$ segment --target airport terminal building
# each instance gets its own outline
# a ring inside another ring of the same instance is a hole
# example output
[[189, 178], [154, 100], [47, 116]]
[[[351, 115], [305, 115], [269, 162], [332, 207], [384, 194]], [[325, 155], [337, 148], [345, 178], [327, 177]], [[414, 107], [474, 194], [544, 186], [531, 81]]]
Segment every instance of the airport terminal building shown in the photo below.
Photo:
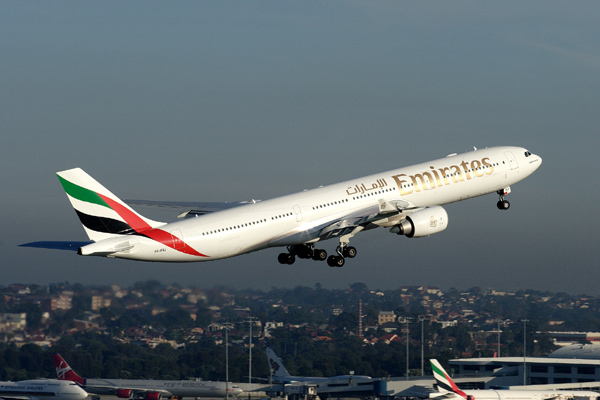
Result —
[[454, 374], [463, 377], [491, 376], [490, 380], [485, 382], [485, 388], [527, 385], [579, 384], [583, 387], [585, 383], [600, 382], [600, 345], [594, 344], [578, 344], [564, 347], [546, 357], [510, 357], [462, 359], [448, 360]]

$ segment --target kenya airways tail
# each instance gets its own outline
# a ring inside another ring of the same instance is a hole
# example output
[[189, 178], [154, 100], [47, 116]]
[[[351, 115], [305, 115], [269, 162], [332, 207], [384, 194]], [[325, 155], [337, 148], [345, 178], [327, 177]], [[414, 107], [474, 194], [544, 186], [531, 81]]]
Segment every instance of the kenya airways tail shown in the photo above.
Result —
[[85, 386], [85, 379], [81, 377], [75, 373], [64, 359], [58, 354], [52, 354], [52, 360], [54, 364], [57, 375], [58, 380], [67, 380], [72, 381], [80, 385]]
[[467, 394], [461, 390], [460, 390], [441, 365], [435, 358], [430, 360], [433, 373], [434, 377], [436, 381], [438, 390], [442, 393], [447, 393], [451, 392], [465, 399], [469, 399], [468, 398]]

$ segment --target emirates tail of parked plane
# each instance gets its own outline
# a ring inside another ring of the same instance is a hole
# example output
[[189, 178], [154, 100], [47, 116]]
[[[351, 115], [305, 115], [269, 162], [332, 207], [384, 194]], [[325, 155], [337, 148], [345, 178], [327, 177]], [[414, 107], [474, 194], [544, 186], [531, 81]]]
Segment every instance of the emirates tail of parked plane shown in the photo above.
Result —
[[450, 392], [455, 394], [467, 400], [467, 394], [460, 389], [458, 387], [446, 372], [439, 362], [435, 359], [431, 359], [430, 361], [434, 377], [436, 381], [438, 391], [442, 393], [446, 393]]
[[550, 387], [553, 385], [542, 385], [545, 389], [536, 389], [534, 384], [526, 387], [512, 387], [509, 389], [493, 389], [461, 390], [446, 372], [439, 362], [434, 359], [430, 360], [438, 392], [429, 394], [429, 398], [436, 400], [493, 400], [599, 400], [598, 393], [593, 391], [585, 391], [581, 390], [581, 383], [578, 384], [574, 383], [572, 387], [566, 389], [565, 384], [561, 384], [561, 389]]
[[[236, 202], [231, 203], [128, 201], [124, 202], [79, 168], [58, 172], [59, 179], [91, 242], [32, 242], [21, 246], [77, 250], [78, 254], [149, 261], [176, 262], [209, 261], [231, 257], [271, 247], [284, 247], [288, 250], [278, 255], [278, 262], [291, 265], [298, 258], [325, 261], [332, 267], [343, 267], [346, 258], [355, 258], [358, 249], [349, 245], [350, 239], [360, 232], [380, 227], [387, 228], [391, 232], [411, 238], [425, 237], [445, 230], [448, 225], [448, 216], [442, 205], [492, 193], [498, 193], [497, 207], [502, 210], [509, 209], [509, 204], [505, 197], [511, 190], [511, 186], [532, 174], [541, 164], [542, 158], [521, 147], [493, 147], [460, 154], [452, 154], [443, 158], [264, 201]], [[181, 220], [170, 223], [157, 222], [142, 216], [132, 209], [131, 205], [151, 206], [177, 210]], [[329, 239], [339, 240], [334, 254], [327, 257], [327, 252], [315, 245]]]

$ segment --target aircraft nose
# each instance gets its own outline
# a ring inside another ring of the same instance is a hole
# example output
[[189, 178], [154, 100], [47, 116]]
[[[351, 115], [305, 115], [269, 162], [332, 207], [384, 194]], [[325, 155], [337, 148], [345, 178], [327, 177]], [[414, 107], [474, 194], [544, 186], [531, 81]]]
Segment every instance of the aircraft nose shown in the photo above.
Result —
[[542, 163], [542, 159], [541, 157], [537, 155], [533, 155], [532, 164], [534, 168], [533, 169], [534, 171], [537, 170]]

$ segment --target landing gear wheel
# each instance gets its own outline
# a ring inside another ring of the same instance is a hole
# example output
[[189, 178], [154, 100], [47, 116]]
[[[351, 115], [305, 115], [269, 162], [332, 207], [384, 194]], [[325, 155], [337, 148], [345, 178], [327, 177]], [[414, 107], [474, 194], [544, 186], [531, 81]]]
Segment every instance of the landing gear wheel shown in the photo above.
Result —
[[321, 249], [315, 249], [313, 253], [312, 259], [316, 261], [325, 261], [327, 258], [327, 253], [325, 250]]
[[290, 265], [294, 263], [295, 261], [295, 256], [291, 254], [287, 253], [280, 253], [278, 257], [278, 260], [280, 264], [286, 264]]
[[503, 210], [508, 210], [510, 206], [510, 203], [506, 200], [499, 200], [497, 204], [498, 209]]
[[350, 247], [346, 247], [342, 252], [344, 257], [348, 258], [352, 258], [356, 257], [357, 251], [355, 247], [349, 246]]
[[330, 267], [341, 267], [345, 264], [345, 260], [344, 257], [331, 255], [331, 256], [328, 257], [327, 262]]

